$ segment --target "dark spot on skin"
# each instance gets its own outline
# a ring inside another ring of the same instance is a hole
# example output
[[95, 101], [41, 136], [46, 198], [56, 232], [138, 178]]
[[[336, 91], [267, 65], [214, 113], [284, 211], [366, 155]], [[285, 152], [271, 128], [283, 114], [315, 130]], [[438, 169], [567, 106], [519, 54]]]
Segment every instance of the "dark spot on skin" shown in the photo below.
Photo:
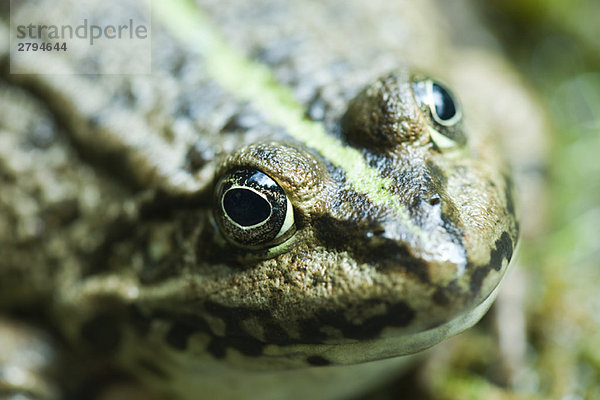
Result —
[[173, 323], [166, 336], [167, 343], [177, 350], [186, 350], [190, 336], [197, 332], [201, 332], [210, 333], [210, 329], [208, 325], [204, 320], [204, 319], [193, 316], [176, 316], [175, 319], [165, 314], [165, 319], [174, 320]]
[[151, 323], [150, 319], [144, 316], [136, 307], [133, 306], [130, 308], [129, 321], [137, 334], [142, 337], [146, 336], [150, 330]]
[[[223, 321], [225, 325], [225, 331], [223, 336], [214, 334], [206, 323], [201, 317], [193, 316], [177, 316], [177, 323], [173, 325], [167, 336], [167, 340], [170, 345], [179, 350], [185, 349], [190, 335], [199, 330], [208, 333], [211, 338], [206, 350], [217, 359], [221, 359], [225, 357], [227, 349], [233, 349], [246, 356], [253, 357], [262, 356], [265, 345], [272, 344], [282, 346], [297, 344], [320, 344], [329, 339], [328, 335], [322, 332], [322, 327], [327, 326], [332, 327], [340, 331], [345, 338], [364, 340], [376, 338], [385, 327], [405, 327], [413, 320], [415, 313], [407, 304], [400, 302], [391, 304], [381, 300], [373, 300], [364, 305], [369, 308], [384, 306], [386, 311], [382, 314], [368, 318], [356, 324], [348, 320], [341, 310], [325, 310], [317, 314], [315, 318], [299, 320], [297, 325], [302, 327], [299, 337], [290, 337], [280, 323], [274, 319], [268, 311], [262, 310], [252, 310], [241, 307], [227, 307], [213, 303], [205, 304], [206, 311]], [[243, 322], [249, 319], [261, 320], [264, 334], [264, 340], [260, 340], [250, 335], [243, 327]], [[314, 363], [321, 362], [314, 359]]]
[[305, 114], [306, 117], [314, 121], [323, 121], [327, 112], [327, 105], [321, 96], [323, 94], [318, 91], [313, 98], [309, 102], [307, 110]]
[[44, 221], [44, 225], [45, 229], [50, 230], [67, 226], [78, 219], [81, 214], [78, 201], [75, 199], [67, 199], [50, 205], [42, 211], [42, 217]]
[[[236, 308], [229, 308], [217, 305], [209, 302], [207, 306], [212, 314], [224, 319], [226, 327], [225, 336], [220, 336], [213, 333], [208, 324], [201, 316], [193, 315], [173, 315], [172, 312], [156, 312], [152, 314], [152, 319], [171, 321], [173, 324], [166, 336], [167, 343], [177, 350], [186, 350], [190, 336], [198, 332], [207, 333], [211, 338], [206, 350], [217, 359], [221, 359], [225, 357], [227, 348], [233, 348], [245, 355], [250, 356], [258, 356], [262, 354], [262, 349], [265, 344], [256, 339], [249, 336], [240, 326], [240, 322], [250, 315], [247, 310]], [[240, 315], [246, 315], [246, 317], [240, 317]]]
[[221, 133], [224, 133], [238, 131], [246, 131], [259, 125], [264, 122], [261, 116], [247, 106], [240, 111], [234, 114], [230, 117], [221, 129]]
[[382, 303], [386, 305], [386, 313], [368, 318], [362, 322], [356, 324], [351, 322], [345, 317], [344, 313], [338, 310], [325, 310], [320, 312], [316, 318], [303, 321], [300, 325], [302, 328], [301, 335], [307, 343], [320, 343], [328, 338], [320, 329], [324, 326], [330, 326], [340, 330], [345, 338], [361, 340], [366, 340], [376, 338], [385, 327], [402, 327], [406, 326], [413, 320], [415, 313], [406, 303], [402, 302], [391, 304], [384, 302], [372, 301], [369, 308]]
[[[177, 233], [169, 238], [171, 245], [175, 248], [179, 248], [181, 239], [193, 236], [189, 232], [189, 225], [198, 224], [198, 220], [187, 213], [182, 212], [178, 214], [168, 211], [174, 206], [184, 210], [188, 205], [181, 203], [166, 203], [159, 201], [157, 206], [147, 206], [140, 210], [139, 218], [129, 218], [121, 216], [111, 221], [105, 231], [103, 241], [90, 253], [89, 262], [85, 264], [83, 272], [84, 277], [105, 273], [107, 267], [122, 243], [128, 241], [132, 243], [132, 248], [140, 249], [140, 253], [143, 258], [143, 265], [139, 274], [140, 281], [144, 284], [158, 282], [178, 274], [185, 263], [184, 255], [180, 252], [172, 252], [157, 260], [151, 257], [149, 251], [153, 225], [151, 221], [167, 219], [177, 225]], [[159, 208], [163, 211], [153, 212]]]
[[225, 358], [226, 352], [226, 346], [224, 346], [221, 342], [216, 340], [212, 340], [208, 345], [206, 349], [209, 354], [210, 354], [217, 359], [221, 359]]
[[508, 262], [512, 258], [513, 250], [513, 242], [507, 232], [503, 232], [501, 236], [495, 243], [495, 249], [491, 251], [490, 262], [490, 267], [498, 271], [502, 268], [502, 262], [505, 258]]
[[238, 351], [244, 355], [250, 357], [257, 357], [262, 355], [265, 344], [248, 336], [246, 337], [223, 337], [215, 336], [207, 348], [208, 352], [209, 351], [218, 358], [216, 354], [221, 354], [224, 356], [227, 348], [231, 348]]
[[405, 244], [390, 240], [385, 240], [380, 245], [374, 246], [370, 252], [366, 252], [362, 257], [355, 253], [355, 258], [364, 262], [376, 265], [383, 270], [401, 269], [417, 277], [422, 283], [430, 283], [430, 278], [428, 272], [427, 263], [420, 258], [414, 257], [410, 254]]
[[[319, 240], [335, 248], [340, 249], [344, 248], [350, 250], [363, 244], [364, 240], [364, 232], [373, 231], [376, 227], [370, 228], [368, 221], [354, 221], [336, 218], [327, 214], [318, 218], [313, 221]], [[356, 246], [348, 246], [348, 243], [352, 243]]]
[[397, 302], [388, 306], [388, 310], [386, 314], [380, 316], [372, 317], [365, 322], [377, 328], [378, 334], [387, 326], [398, 327], [405, 327], [413, 320], [415, 313], [405, 302]]
[[470, 283], [470, 289], [472, 293], [477, 293], [481, 288], [482, 283], [484, 279], [492, 269], [499, 271], [502, 267], [503, 260], [511, 261], [513, 253], [513, 242], [508, 232], [503, 232], [499, 239], [495, 243], [495, 247], [490, 254], [490, 264], [476, 268], [471, 265], [467, 266], [467, 270], [473, 269], [474, 271], [471, 276]]
[[480, 267], [476, 269], [475, 269], [471, 276], [470, 283], [470, 289], [472, 293], [478, 293], [481, 288], [482, 283], [484, 279], [488, 274], [490, 272], [490, 268], [488, 267]]
[[135, 362], [140, 368], [150, 373], [156, 377], [162, 380], [167, 380], [169, 377], [167, 373], [159, 366], [155, 363], [149, 360], [145, 359], [139, 359]]
[[282, 343], [289, 342], [290, 338], [286, 331], [279, 325], [273, 322], [271, 322], [266, 324], [264, 329], [265, 341], [268, 343]]
[[187, 324], [179, 322], [175, 322], [171, 327], [168, 332], [166, 336], [166, 340], [169, 345], [178, 350], [182, 351], [186, 349], [188, 344], [188, 340], [191, 335], [197, 331], [197, 328]]
[[[427, 264], [422, 260], [411, 255], [405, 244], [383, 238], [379, 235], [384, 231], [378, 224], [366, 222], [362, 223], [348, 220], [339, 220], [329, 215], [325, 215], [313, 222], [320, 240], [326, 244], [328, 248], [334, 248], [347, 251], [359, 262], [372, 264], [382, 269], [400, 269], [415, 276], [422, 282], [426, 283], [430, 281], [428, 274]], [[366, 233], [372, 233], [371, 238]], [[348, 243], [353, 244], [348, 247]]]
[[112, 353], [116, 351], [119, 345], [121, 338], [121, 334], [119, 330], [119, 319], [110, 313], [107, 312], [97, 315], [83, 324], [81, 328], [81, 334], [85, 341], [95, 348], [94, 350], [101, 353]]
[[310, 277], [311, 286], [312, 288], [316, 288], [323, 285], [327, 283], [327, 279], [320, 274], [312, 274]]
[[445, 291], [444, 288], [438, 288], [433, 295], [432, 298], [435, 304], [442, 306], [445, 306], [449, 304], [449, 300]]
[[206, 164], [211, 158], [211, 154], [214, 158], [214, 150], [209, 146], [205, 143], [197, 143], [191, 146], [186, 155], [185, 160], [185, 169], [192, 172], [196, 172], [206, 165]]
[[307, 358], [307, 362], [311, 365], [316, 366], [326, 366], [331, 364], [331, 362], [325, 358], [320, 356], [314, 355], [316, 356], [310, 356]]
[[[196, 315], [174, 315], [170, 312], [153, 313], [152, 319], [171, 321], [172, 325], [166, 336], [166, 340], [169, 345], [180, 351], [187, 349], [190, 336], [197, 332], [202, 332], [211, 336], [206, 351], [217, 359], [224, 359], [229, 348], [249, 357], [260, 357], [265, 346], [271, 344], [281, 346], [300, 344], [322, 344], [331, 337], [322, 331], [322, 327], [331, 327], [340, 331], [344, 338], [367, 340], [377, 338], [385, 327], [406, 327], [414, 318], [416, 312], [404, 302], [395, 303], [374, 299], [363, 304], [365, 313], [373, 309], [385, 309], [384, 313], [367, 318], [361, 322], [350, 322], [342, 310], [322, 310], [314, 318], [298, 320], [296, 325], [302, 327], [298, 337], [291, 337], [281, 325], [267, 310], [253, 310], [241, 307], [228, 307], [213, 303], [205, 304], [205, 311], [225, 322], [225, 331], [222, 336], [214, 333], [203, 317]], [[244, 328], [243, 323], [249, 319], [261, 321], [264, 339], [256, 339]], [[312, 365], [327, 365], [329, 361], [319, 356], [312, 356], [306, 360]]]
[[127, 218], [122, 217], [118, 217], [111, 221], [106, 229], [102, 243], [93, 250], [89, 257], [89, 261], [82, 267], [82, 277], [87, 277], [102, 273], [106, 271], [106, 265], [110, 265], [108, 260], [113, 253], [113, 248], [119, 244], [135, 236], [135, 224]]
[[[215, 303], [207, 303], [205, 307], [208, 312], [222, 319], [225, 323], [226, 328], [224, 337], [217, 336], [213, 337], [208, 349], [214, 355], [221, 354], [224, 356], [226, 348], [230, 347], [237, 350], [241, 353], [248, 356], [261, 356], [263, 348], [265, 344], [257, 339], [250, 336], [242, 326], [242, 322], [248, 318], [255, 317], [265, 321], [269, 321], [269, 314], [265, 311], [253, 311], [240, 307], [236, 307], [232, 308], [219, 305]], [[276, 334], [270, 339], [275, 340], [271, 343], [278, 343]]]

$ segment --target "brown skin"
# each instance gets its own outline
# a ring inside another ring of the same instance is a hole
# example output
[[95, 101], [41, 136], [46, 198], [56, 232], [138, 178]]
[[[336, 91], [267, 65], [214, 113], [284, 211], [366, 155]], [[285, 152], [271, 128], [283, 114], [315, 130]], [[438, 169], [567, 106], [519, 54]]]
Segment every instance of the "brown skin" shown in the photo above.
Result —
[[[195, 380], [196, 368], [223, 368], [225, 364], [250, 370], [353, 363], [415, 352], [433, 344], [475, 322], [464, 320], [490, 296], [504, 275], [517, 235], [512, 196], [504, 163], [492, 138], [510, 131], [502, 124], [509, 114], [490, 109], [495, 91], [487, 74], [470, 73], [467, 79], [459, 72], [477, 62], [442, 57], [456, 51], [430, 29], [437, 17], [425, 6], [420, 12], [432, 25], [413, 24], [424, 45], [414, 46], [413, 41], [389, 40], [367, 29], [368, 48], [358, 46], [362, 33], [354, 29], [332, 29], [327, 7], [317, 2], [314, 18], [333, 37], [329, 48], [320, 40], [303, 39], [308, 47], [281, 46], [278, 31], [264, 40], [255, 27], [271, 25], [228, 23], [228, 13], [243, 13], [244, 6], [206, 8], [227, 37], [248, 55], [249, 61], [268, 64], [281, 85], [289, 85], [309, 117], [322, 122], [328, 133], [359, 152], [359, 159], [387, 184], [379, 193], [367, 192], [324, 152], [308, 147], [283, 128], [264, 121], [265, 116], [208, 77], [160, 26], [152, 42], [157, 49], [172, 49], [172, 53], [156, 52], [156, 77], [10, 75], [9, 103], [34, 105], [16, 108], [2, 123], [12, 146], [0, 147], [7, 206], [0, 213], [3, 222], [45, 228], [13, 240], [2, 230], [0, 244], [8, 262], [0, 265], [0, 302], [5, 310], [22, 306], [40, 313], [73, 348], [93, 351], [89, 357], [123, 365], [135, 375], [164, 368], [162, 387], [176, 385], [178, 377]], [[294, 209], [295, 233], [285, 241], [252, 249], [235, 245], [217, 226], [215, 190], [221, 177], [233, 168], [242, 166], [263, 171], [282, 188]], [[412, 93], [413, 70], [406, 68], [388, 72], [408, 59], [419, 60], [415, 48], [435, 61], [428, 65], [463, 99], [466, 119], [460, 123], [467, 141], [444, 149], [433, 140], [432, 129], [439, 131]], [[31, 120], [44, 127], [54, 118], [61, 122], [47, 148], [37, 148], [19, 121]], [[307, 28], [298, 24], [293, 10], [257, 16], [285, 19], [275, 29], [288, 29], [301, 39]], [[382, 22], [387, 8], [356, 4], [343, 6], [354, 16], [369, 15]], [[370, 54], [396, 56], [392, 67], [373, 61]], [[55, 201], [65, 208], [74, 203], [76, 212], [48, 212]], [[284, 49], [283, 62], [265, 51], [278, 44]], [[301, 67], [308, 54], [316, 70], [304, 76]], [[43, 225], [28, 224], [43, 215], [59, 215]], [[39, 163], [24, 163], [33, 144]], [[17, 95], [16, 85], [26, 86], [39, 100], [32, 100], [30, 93]], [[334, 69], [340, 59], [348, 63], [346, 71]], [[80, 72], [81, 63], [72, 63], [73, 72]], [[171, 357], [185, 361], [170, 364]]]
[[[211, 331], [218, 331], [220, 325], [239, 338], [234, 346], [250, 356], [268, 343], [281, 347], [280, 352], [313, 351], [303, 345], [329, 344], [313, 352], [319, 355], [331, 345], [381, 337], [397, 337], [399, 342], [413, 333], [448, 323], [460, 313], [481, 303], [498, 284], [510, 259], [517, 232], [514, 216], [507, 207], [506, 182], [503, 175], [489, 167], [489, 161], [478, 158], [469, 146], [442, 153], [429, 139], [426, 120], [412, 97], [409, 74], [401, 72], [384, 79], [397, 82], [381, 90], [365, 90], [351, 104], [349, 110], [376, 108], [392, 110], [394, 114], [384, 116], [390, 123], [381, 129], [365, 128], [375, 140], [393, 132], [396, 145], [382, 155], [362, 148], [366, 161], [380, 167], [381, 174], [395, 182], [390, 190], [409, 211], [411, 222], [427, 234], [421, 238], [401, 224], [393, 209], [370, 201], [368, 196], [349, 188], [345, 177], [318, 154], [298, 144], [271, 142], [248, 146], [227, 157], [217, 170], [216, 178], [237, 167], [256, 168], [274, 179], [288, 196], [294, 208], [296, 231], [290, 239], [271, 248], [252, 250], [221, 239], [210, 223], [202, 223], [209, 233], [199, 231], [195, 260], [211, 260], [212, 265], [198, 264], [183, 267], [180, 276], [191, 276], [164, 290], [185, 294], [180, 301], [161, 302], [161, 312], [196, 325], [215, 324]], [[343, 133], [350, 138], [361, 134], [353, 131], [354, 126], [365, 127], [360, 113], [346, 114]], [[379, 107], [382, 97], [397, 107]], [[485, 221], [488, 210], [494, 210], [495, 221]], [[152, 310], [157, 304], [141, 305]], [[403, 352], [400, 343], [394, 351]], [[210, 213], [199, 218], [212, 218]]]

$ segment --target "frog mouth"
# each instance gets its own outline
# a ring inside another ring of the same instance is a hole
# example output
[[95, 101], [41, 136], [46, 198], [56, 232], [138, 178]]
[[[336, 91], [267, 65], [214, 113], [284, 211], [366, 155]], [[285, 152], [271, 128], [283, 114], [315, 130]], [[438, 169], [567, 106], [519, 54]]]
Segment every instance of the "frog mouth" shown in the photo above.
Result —
[[410, 355], [417, 353], [435, 345], [446, 339], [462, 332], [476, 324], [490, 308], [497, 296], [498, 286], [480, 304], [459, 314], [449, 321], [426, 330], [410, 333], [395, 333], [393, 328], [388, 329], [388, 335], [376, 339], [336, 345], [320, 345], [308, 347], [321, 358], [328, 361], [327, 365], [346, 365], [374, 361], [394, 357]]
[[[246, 337], [214, 337], [209, 341], [207, 349], [213, 358], [228, 362], [231, 366], [244, 370], [266, 371], [273, 370], [301, 368], [312, 366], [324, 366], [349, 365], [380, 360], [417, 353], [465, 330], [477, 323], [489, 308], [498, 294], [498, 286], [489, 296], [478, 305], [457, 315], [452, 319], [426, 330], [407, 332], [392, 326], [385, 327], [384, 335], [370, 339], [349, 338], [343, 341], [314, 343], [284, 343], [277, 340], [267, 343]], [[206, 339], [192, 334], [195, 329], [175, 322], [167, 336], [169, 347], [175, 346], [178, 350], [183, 350], [198, 339], [198, 344], [202, 343], [206, 347]]]

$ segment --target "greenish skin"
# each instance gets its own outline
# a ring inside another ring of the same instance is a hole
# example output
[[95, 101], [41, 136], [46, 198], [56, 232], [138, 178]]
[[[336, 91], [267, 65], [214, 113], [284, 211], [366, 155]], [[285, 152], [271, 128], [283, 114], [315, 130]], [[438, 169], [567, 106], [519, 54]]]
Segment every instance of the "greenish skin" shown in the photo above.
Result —
[[[508, 69], [491, 55], [468, 52], [448, 57], [444, 65], [431, 61], [454, 47], [438, 32], [428, 36], [414, 17], [443, 18], [429, 2], [402, 18], [402, 6], [344, 4], [347, 14], [332, 31], [331, 48], [323, 54], [322, 43], [309, 35], [310, 29], [294, 22], [298, 13], [310, 12], [316, 25], [341, 5], [318, 2], [296, 9], [259, 1], [256, 8], [278, 10], [238, 24], [247, 6], [218, 7], [207, 2], [201, 5], [231, 45], [238, 48], [254, 62], [268, 64], [281, 85], [290, 85], [307, 118], [323, 126], [332, 138], [385, 186], [374, 189], [370, 175], [350, 174], [333, 148], [307, 142], [290, 133], [293, 128], [272, 125], [261, 112], [220, 85], [219, 78], [202, 73], [203, 59], [189, 56], [166, 30], [157, 26], [153, 34], [153, 76], [3, 75], [0, 81], [0, 104], [9, 111], [0, 117], [0, 175], [2, 179], [0, 222], [14, 231], [0, 230], [0, 308], [8, 317], [0, 326], [28, 330], [13, 320], [33, 321], [68, 343], [59, 350], [96, 364], [117, 366], [173, 398], [194, 398], [202, 391], [226, 398], [284, 396], [331, 398], [346, 394], [397, 368], [395, 360], [360, 364], [419, 352], [475, 324], [491, 304], [511, 258], [519, 231], [509, 170], [496, 143], [499, 137], [529, 129], [516, 116], [483, 104], [505, 89], [516, 93], [517, 105], [535, 111], [535, 106]], [[259, 170], [276, 182], [293, 208], [293, 224], [283, 237], [242, 244], [225, 227], [220, 188], [230, 171], [243, 167]], [[415, 99], [414, 82], [430, 82], [424, 70], [442, 80], [461, 98], [458, 118], [445, 127], [434, 120], [434, 108]], [[390, 12], [434, 47], [413, 47], [413, 40], [397, 41], [394, 53], [369, 24], [360, 33], [346, 25], [353, 18], [380, 17]], [[55, 364], [50, 354], [43, 365], [23, 365], [36, 378], [22, 385], [0, 378], [0, 388], [50, 398], [58, 393], [43, 373]], [[313, 55], [313, 72], [304, 76], [299, 62], [305, 51]], [[291, 30], [285, 38], [303, 37], [301, 49], [286, 44], [277, 29]], [[273, 34], [260, 36], [261, 18], [272, 18]], [[22, 365], [18, 351], [0, 366]], [[367, 60], [391, 57], [393, 68]], [[356, 43], [352, 48], [335, 39], [345, 35]], [[406, 65], [424, 50], [418, 65]], [[350, 385], [347, 377], [365, 377]], [[6, 48], [1, 48], [6, 68]]]

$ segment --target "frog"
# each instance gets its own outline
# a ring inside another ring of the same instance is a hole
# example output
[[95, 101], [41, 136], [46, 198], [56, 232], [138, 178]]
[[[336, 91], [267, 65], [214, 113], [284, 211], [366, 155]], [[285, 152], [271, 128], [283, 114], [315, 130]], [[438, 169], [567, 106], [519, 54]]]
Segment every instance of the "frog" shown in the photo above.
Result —
[[[1, 260], [0, 265], [0, 343], [7, 350], [0, 359], [0, 392], [34, 399], [81, 398], [96, 374], [127, 373], [157, 398], [188, 399], [215, 397], [226, 399], [347, 398], [396, 375], [424, 350], [474, 325], [494, 302], [525, 224], [519, 217], [515, 191], [528, 164], [519, 160], [534, 149], [522, 145], [544, 133], [538, 105], [508, 64], [486, 46], [466, 40], [448, 19], [442, 2], [368, 2], [254, 0], [250, 2], [200, 0], [153, 3], [152, 74], [109, 75], [109, 67], [137, 58], [99, 40], [93, 56], [74, 53], [60, 66], [69, 72], [63, 75], [34, 73], [40, 62], [23, 60], [17, 73], [10, 73], [8, 41], [0, 43], [3, 74], [0, 79]], [[75, 1], [23, 3], [10, 10], [41, 18], [48, 10], [80, 19]], [[98, 22], [112, 20], [110, 7], [98, 7]], [[141, 4], [124, 2], [126, 11], [138, 16]], [[54, 53], [40, 55], [48, 66], [58, 62]], [[0, 30], [8, 30], [8, 16], [3, 13]]]

